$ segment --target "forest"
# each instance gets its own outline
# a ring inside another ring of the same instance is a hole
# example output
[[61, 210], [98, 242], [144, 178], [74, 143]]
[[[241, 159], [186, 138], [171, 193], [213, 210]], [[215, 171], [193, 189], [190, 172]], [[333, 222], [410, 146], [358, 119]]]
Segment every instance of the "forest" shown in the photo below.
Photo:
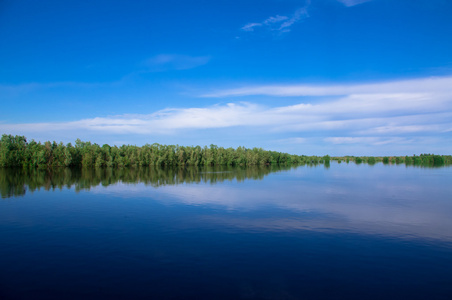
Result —
[[3, 134], [0, 143], [0, 167], [44, 168], [65, 167], [111, 167], [115, 168], [153, 166], [245, 166], [282, 165], [313, 164], [323, 163], [328, 167], [332, 159], [339, 163], [344, 162], [349, 162], [374, 164], [378, 162], [399, 164], [403, 163], [410, 165], [439, 166], [452, 163], [452, 156], [446, 155], [422, 154], [418, 156], [362, 157], [349, 156], [341, 157], [296, 155], [254, 148], [250, 149], [244, 147], [232, 148], [223, 148], [212, 144], [210, 147], [169, 145], [161, 145], [156, 143], [139, 146], [132, 145], [112, 146], [105, 144], [101, 146], [95, 143], [84, 142], [77, 138], [74, 145], [47, 141], [43, 143], [32, 140], [28, 142], [26, 137]]
[[[75, 140], [75, 145], [52, 142], [48, 141], [44, 143], [33, 141], [28, 142], [24, 136], [15, 136], [3, 134], [0, 143], [0, 167], [22, 167], [39, 168], [62, 167], [129, 167], [152, 166], [205, 166], [222, 165], [239, 166], [281, 164], [297, 164], [309, 159], [309, 157], [294, 155], [272, 151], [266, 151], [261, 148], [248, 149], [244, 147], [232, 148], [225, 148], [214, 145], [206, 146], [190, 146], [147, 144], [141, 147], [133, 145], [112, 146], [105, 144], [101, 146], [90, 142], [83, 142], [79, 139]], [[315, 158], [316, 162], [320, 160]]]

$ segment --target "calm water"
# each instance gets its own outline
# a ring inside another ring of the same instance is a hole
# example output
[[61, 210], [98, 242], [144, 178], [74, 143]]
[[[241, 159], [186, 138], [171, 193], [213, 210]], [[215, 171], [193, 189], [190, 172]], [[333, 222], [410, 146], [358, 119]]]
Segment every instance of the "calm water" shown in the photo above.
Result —
[[108, 170], [61, 170], [52, 173], [0, 170], [0, 299], [452, 299], [452, 167], [424, 168], [400, 166], [340, 164], [332, 163], [330, 167], [266, 168], [245, 169], [241, 168]]

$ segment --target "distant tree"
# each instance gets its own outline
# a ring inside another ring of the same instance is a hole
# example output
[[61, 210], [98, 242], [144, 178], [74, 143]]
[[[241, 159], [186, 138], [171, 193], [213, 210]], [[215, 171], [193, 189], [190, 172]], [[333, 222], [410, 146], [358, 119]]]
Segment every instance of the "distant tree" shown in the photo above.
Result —
[[126, 167], [157, 166], [216, 166], [220, 165], [249, 166], [258, 165], [262, 166], [276, 164], [282, 165], [307, 164], [315, 165], [321, 162], [328, 165], [331, 159], [341, 162], [344, 158], [347, 163], [352, 159], [358, 164], [364, 162], [373, 164], [381, 160], [385, 163], [401, 163], [430, 166], [438, 166], [452, 163], [452, 156], [428, 154], [422, 154], [418, 156], [382, 157], [337, 157], [331, 158], [328, 154], [322, 157], [316, 156], [302, 156], [273, 151], [266, 151], [261, 148], [254, 148], [250, 149], [240, 146], [236, 149], [219, 147], [212, 144], [208, 147], [171, 145], [149, 144], [139, 147], [134, 145], [110, 146], [105, 144], [101, 147], [97, 144], [89, 142], [84, 142], [79, 139], [75, 140], [75, 145], [47, 141], [42, 144], [32, 140], [29, 144], [24, 136], [15, 136], [3, 134], [0, 140], [0, 167], [46, 168], [67, 167], [96, 167], [97, 169], [105, 167], [114, 167], [121, 168]]
[[374, 157], [370, 157], [367, 159], [367, 163], [371, 165], [374, 165], [376, 162], [376, 158]]

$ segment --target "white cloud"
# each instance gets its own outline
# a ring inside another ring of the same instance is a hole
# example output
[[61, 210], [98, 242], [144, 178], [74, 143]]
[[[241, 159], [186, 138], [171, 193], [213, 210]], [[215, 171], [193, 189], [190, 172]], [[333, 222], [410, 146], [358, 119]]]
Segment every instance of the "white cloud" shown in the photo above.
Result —
[[262, 27], [272, 31], [283, 32], [289, 32], [291, 26], [300, 21], [308, 17], [307, 8], [311, 2], [307, 0], [305, 6], [296, 10], [291, 16], [284, 16], [280, 15], [272, 16], [268, 18], [261, 22], [255, 22], [249, 23], [240, 28], [243, 31], [252, 32], [257, 28]]
[[445, 131], [444, 127], [439, 124], [427, 125], [428, 124], [423, 124], [421, 125], [399, 125], [401, 126], [393, 125], [387, 125], [376, 127], [368, 131], [368, 132], [372, 132], [376, 134], [401, 134], [408, 133], [431, 132], [438, 132]]
[[373, 0], [336, 0], [338, 1], [344, 5], [348, 7], [354, 6], [360, 4], [371, 1]]
[[209, 56], [193, 56], [174, 54], [162, 54], [155, 56], [148, 59], [142, 63], [145, 68], [149, 71], [155, 72], [171, 70], [185, 70], [195, 68], [206, 64], [210, 61], [211, 57]]
[[388, 138], [384, 137], [328, 137], [324, 139], [327, 142], [334, 144], [362, 144], [375, 145], [375, 146], [379, 145], [394, 144], [409, 143], [413, 143], [413, 139], [411, 139], [400, 137], [392, 137]]
[[265, 24], [270, 24], [277, 23], [287, 20], [288, 18], [287, 16], [283, 16], [277, 15], [274, 17], [270, 17], [263, 22]]
[[[300, 86], [243, 88], [239, 94], [251, 95], [256, 92], [275, 95], [298, 95], [333, 96], [318, 103], [314, 97], [307, 101], [301, 98], [299, 104], [272, 107], [246, 102], [220, 104], [206, 107], [170, 108], [145, 114], [125, 115], [92, 118], [68, 122], [25, 123], [19, 124], [0, 123], [0, 131], [24, 135], [31, 133], [74, 132], [84, 133], [155, 135], [175, 135], [209, 129], [213, 130], [238, 128], [244, 135], [251, 129], [261, 135], [271, 134], [280, 135], [280, 142], [286, 144], [307, 142], [306, 135], [329, 136], [325, 141], [335, 144], [364, 143], [368, 145], [382, 145], [392, 143], [405, 143], [415, 136], [436, 136], [443, 135], [443, 141], [450, 144], [449, 133], [452, 127], [452, 77], [418, 79], [360, 85], [328, 86]], [[284, 133], [303, 133], [300, 138], [284, 138]], [[229, 91], [218, 93], [224, 95], [237, 93]]]
[[255, 27], [259, 27], [263, 25], [262, 23], [250, 23], [248, 24], [247, 24], [241, 28], [244, 31], [254, 31]]
[[[251, 32], [258, 28], [264, 28], [272, 31], [283, 32], [288, 32], [291, 30], [291, 26], [300, 21], [309, 17], [308, 8], [312, 2], [310, 0], [306, 0], [304, 6], [295, 10], [293, 14], [289, 16], [280, 15], [272, 16], [268, 18], [261, 22], [254, 22], [248, 23], [241, 28], [242, 31]], [[373, 0], [337, 0], [345, 6], [350, 7], [367, 2], [371, 1]]]
[[309, 16], [307, 12], [306, 8], [299, 8], [301, 9], [297, 9], [293, 15], [292, 14], [291, 18], [282, 23], [279, 27], [279, 30], [283, 30], [281, 31], [286, 32], [290, 31], [290, 27], [294, 24], [305, 18], [306, 18]]
[[414, 79], [362, 84], [326, 85], [271, 85], [249, 86], [238, 88], [217, 91], [203, 95], [205, 97], [220, 97], [258, 95], [275, 96], [289, 97], [290, 96], [326, 96], [358, 94], [393, 93], [420, 93], [424, 92], [433, 93], [448, 93], [452, 92], [452, 77], [430, 77]]

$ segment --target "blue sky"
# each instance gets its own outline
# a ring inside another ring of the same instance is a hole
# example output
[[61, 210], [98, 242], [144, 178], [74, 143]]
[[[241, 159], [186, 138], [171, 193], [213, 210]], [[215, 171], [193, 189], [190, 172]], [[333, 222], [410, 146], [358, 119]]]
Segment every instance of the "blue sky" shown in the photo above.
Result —
[[25, 135], [29, 140], [73, 142], [77, 138], [97, 143], [142, 145], [156, 142], [164, 144], [237, 146], [256, 147], [298, 154], [337, 155], [398, 155], [427, 153], [452, 154], [452, 0], [369, 0], [176, 1], [0, 1], [0, 133]]

